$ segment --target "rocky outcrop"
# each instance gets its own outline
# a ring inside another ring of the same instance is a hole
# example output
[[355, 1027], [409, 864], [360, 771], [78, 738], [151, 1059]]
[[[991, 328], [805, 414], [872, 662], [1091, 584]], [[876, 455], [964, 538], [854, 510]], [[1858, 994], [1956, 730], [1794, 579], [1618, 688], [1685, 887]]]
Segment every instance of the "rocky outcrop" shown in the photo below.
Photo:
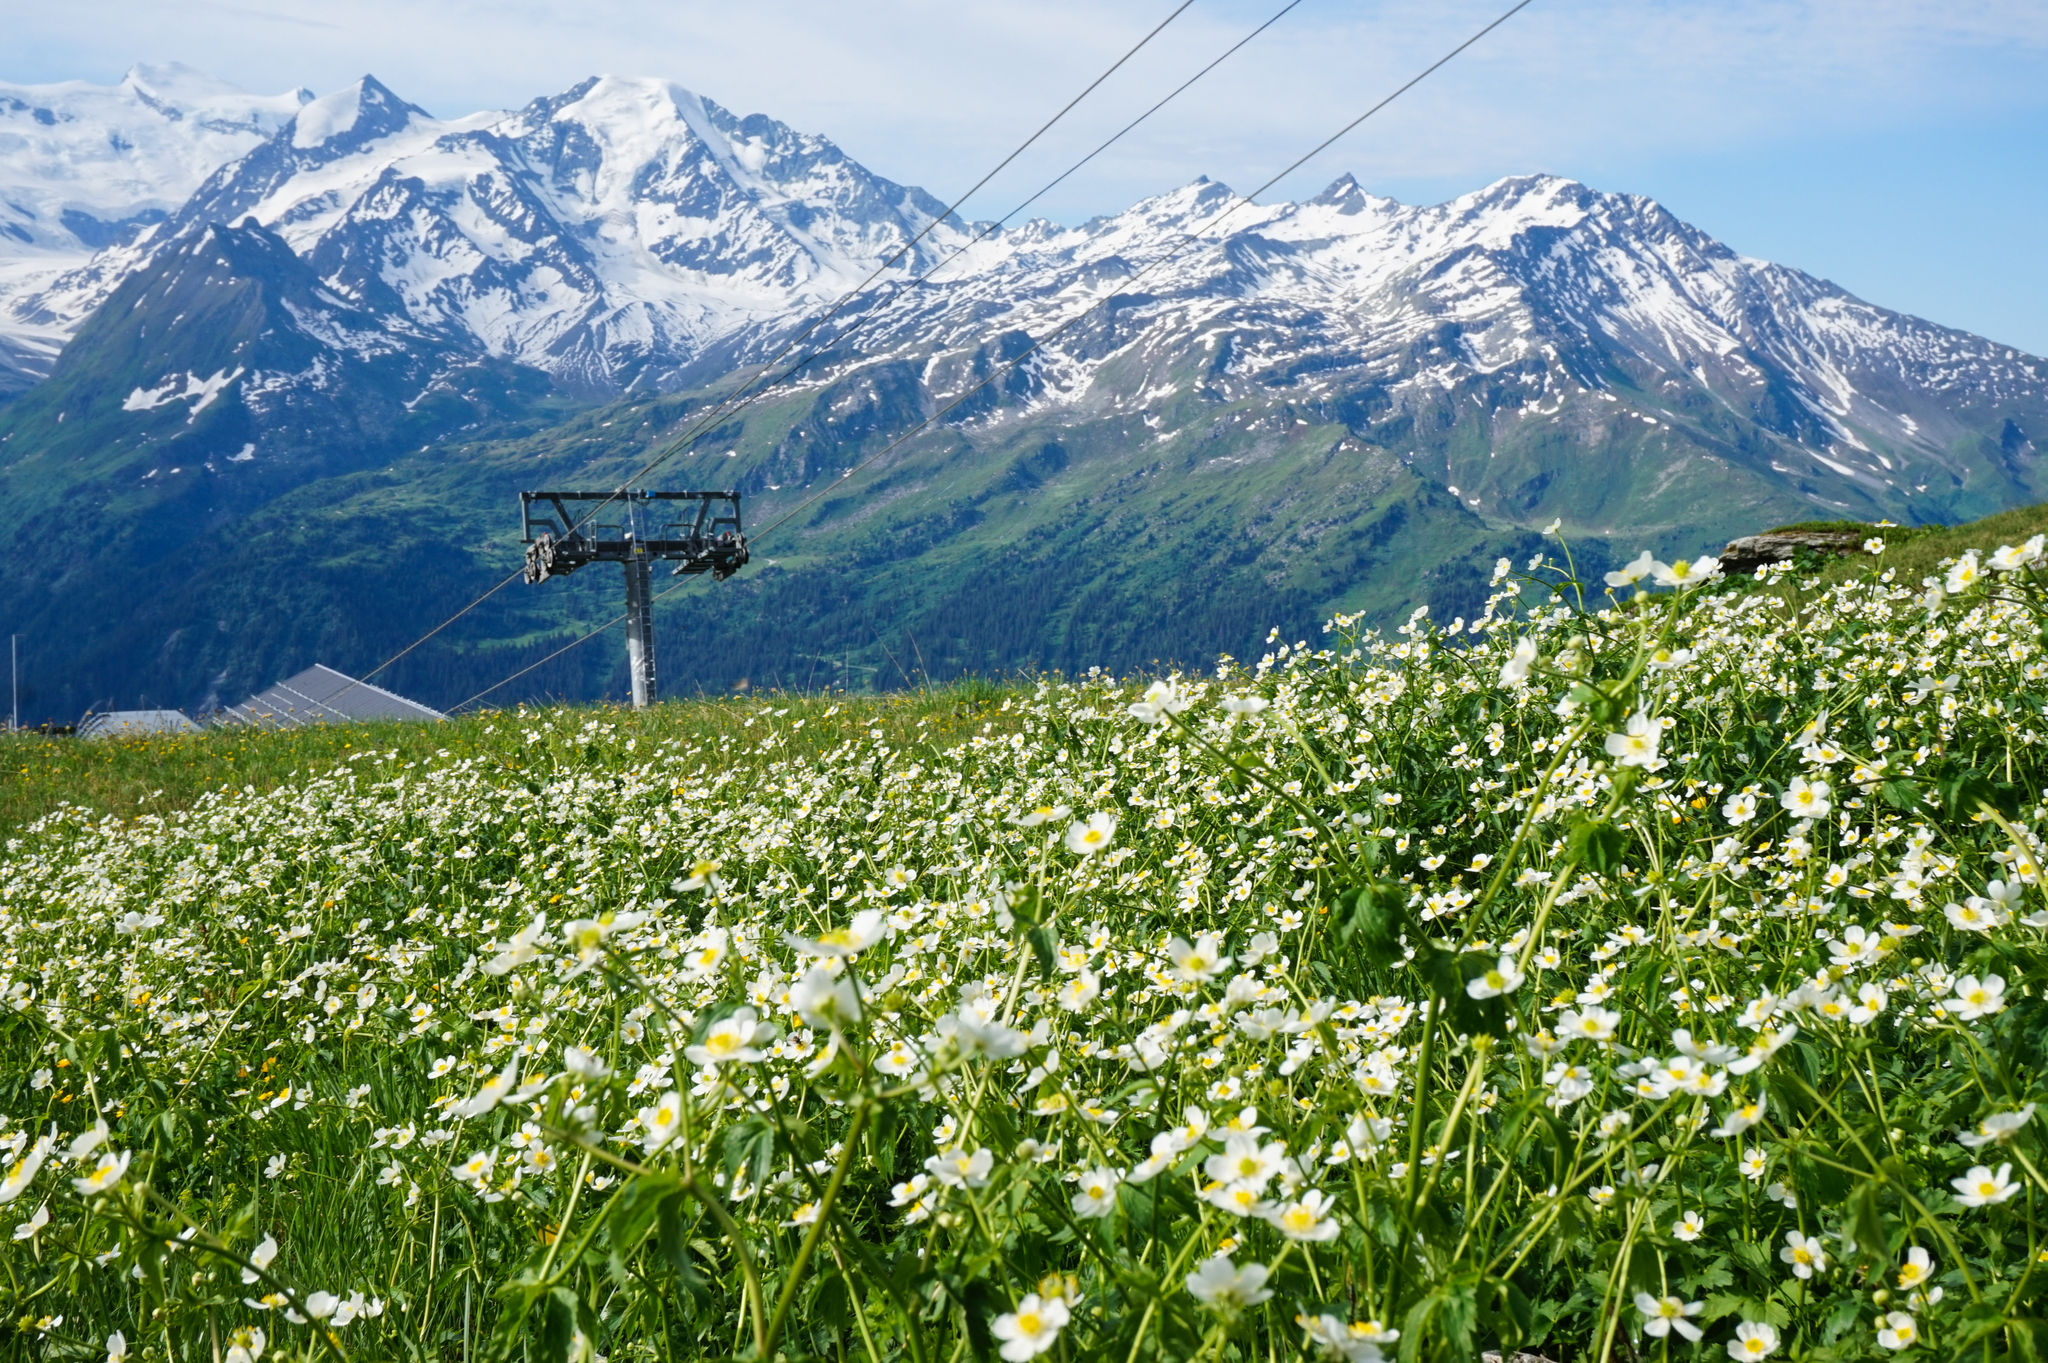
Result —
[[1751, 574], [1770, 564], [1787, 561], [1803, 550], [1833, 556], [1862, 551], [1861, 546], [1868, 532], [1848, 530], [1794, 530], [1772, 532], [1735, 539], [1728, 543], [1721, 555], [1721, 569], [1727, 573]]

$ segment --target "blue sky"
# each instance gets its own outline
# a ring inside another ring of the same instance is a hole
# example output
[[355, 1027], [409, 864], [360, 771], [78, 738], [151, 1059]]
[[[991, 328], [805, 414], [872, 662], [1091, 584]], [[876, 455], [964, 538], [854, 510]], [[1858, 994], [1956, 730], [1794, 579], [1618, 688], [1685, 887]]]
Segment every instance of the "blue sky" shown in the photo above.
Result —
[[[1349, 170], [1371, 189], [1413, 202], [1438, 201], [1508, 174], [1549, 170], [1605, 189], [1648, 194], [1737, 250], [1818, 273], [1875, 302], [2048, 355], [2048, 4], [1974, 0], [1538, 0], [1483, 43], [1274, 191], [1298, 198]], [[87, 6], [0, 0], [0, 80], [113, 82], [132, 61], [180, 60], [255, 90], [333, 89], [368, 71], [438, 115], [518, 105], [598, 72], [667, 76], [743, 113], [760, 112], [832, 138], [876, 171], [948, 198], [965, 187], [1171, 9], [1176, 0], [718, 0], [180, 0], [100, 0]], [[1206, 174], [1244, 189], [1258, 183], [1495, 15], [1509, 0], [1306, 0], [1271, 31], [1042, 205], [1048, 216], [1074, 222]], [[999, 213], [1279, 7], [1285, 0], [1197, 0], [1151, 46], [967, 210]]]

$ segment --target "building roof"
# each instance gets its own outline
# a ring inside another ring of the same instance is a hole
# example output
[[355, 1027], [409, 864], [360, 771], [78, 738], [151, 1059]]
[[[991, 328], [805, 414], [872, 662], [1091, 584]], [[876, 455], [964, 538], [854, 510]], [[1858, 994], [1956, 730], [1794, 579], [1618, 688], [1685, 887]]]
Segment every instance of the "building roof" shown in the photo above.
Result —
[[201, 727], [179, 710], [153, 709], [116, 711], [90, 715], [79, 724], [77, 732], [80, 737], [95, 739], [139, 736], [149, 734], [200, 732]]
[[218, 722], [250, 724], [266, 728], [286, 728], [314, 724], [336, 724], [376, 720], [438, 720], [445, 717], [439, 712], [318, 663], [311, 667], [220, 713]]

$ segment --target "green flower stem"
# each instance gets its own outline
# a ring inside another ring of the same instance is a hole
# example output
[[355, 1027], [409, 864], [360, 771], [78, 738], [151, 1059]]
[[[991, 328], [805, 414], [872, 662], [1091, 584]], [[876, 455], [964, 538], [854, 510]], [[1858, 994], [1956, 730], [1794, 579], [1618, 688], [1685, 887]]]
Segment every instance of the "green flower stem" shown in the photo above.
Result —
[[[303, 1299], [297, 1290], [254, 1262], [233, 1250], [186, 1214], [180, 1206], [159, 1194], [153, 1187], [142, 1185], [141, 1190], [146, 1200], [194, 1233], [190, 1240], [181, 1242], [204, 1251], [247, 1273], [254, 1273], [259, 1281], [270, 1285], [288, 1298], [294, 1308], [303, 1312]], [[347, 1354], [331, 1330], [316, 1325], [314, 1333], [336, 1357], [346, 1363]], [[132, 1218], [122, 1218], [134, 1231], [147, 1235], [148, 1229]]]
[[1788, 1071], [1789, 1077], [1838, 1123], [1842, 1131], [1863, 1157], [1868, 1167], [1862, 1170], [1808, 1150], [1807, 1158], [1844, 1172], [1877, 1179], [1892, 1186], [1934, 1235], [1939, 1238], [1963, 1275], [1973, 1302], [1982, 1302], [1982, 1295], [1962, 1251], [1945, 1224], [1936, 1219], [1910, 1190], [1884, 1172], [1880, 1161], [1875, 1158], [1850, 1124], [1846, 1122], [1830, 1103], [1799, 1075]]
[[538, 1276], [544, 1281], [548, 1280], [561, 1244], [569, 1232], [569, 1226], [576, 1210], [592, 1158], [592, 1152], [586, 1147], [579, 1165], [569, 1200], [557, 1223], [556, 1233], [550, 1244]]
[[1271, 782], [1257, 769], [1220, 749], [1199, 734], [1175, 713], [1162, 711], [1162, 717], [1191, 741], [1213, 757], [1251, 780], [1288, 805], [1319, 830], [1347, 871], [1356, 874], [1356, 866], [1327, 822], [1303, 801]]
[[1631, 1205], [1628, 1223], [1616, 1256], [1602, 1300], [1600, 1315], [1606, 1317], [1601, 1344], [1597, 1354], [1598, 1363], [1607, 1363], [1611, 1359], [1616, 1335], [1621, 1319], [1629, 1304], [1626, 1294], [1626, 1279], [1635, 1241], [1648, 1206], [1647, 1198], [1639, 1198]]
[[[1184, 1267], [1188, 1256], [1192, 1254], [1200, 1241], [1200, 1237], [1188, 1235], [1182, 1247], [1161, 1278], [1160, 1294], [1172, 1291], [1174, 1281]], [[1152, 1318], [1156, 1314], [1161, 1297], [1157, 1293], [1147, 1302], [1125, 1363], [1136, 1363]], [[1287, 1252], [1284, 1247], [1281, 1255], [1277, 1256], [1272, 1267], [1276, 1268]]]
[[[881, 1363], [880, 1356], [866, 1321], [866, 1313], [858, 1302], [849, 1302], [870, 1363]], [[836, 1236], [827, 1246], [842, 1279], [852, 1282], [855, 1276], [849, 1269], [839, 1250]]]
[[1408, 1209], [1406, 1217], [1410, 1222], [1427, 1203], [1440, 1179], [1457, 1126], [1471, 1097], [1481, 1082], [1492, 1047], [1492, 1037], [1474, 1036], [1471, 1041], [1474, 1057], [1443, 1126], [1439, 1153], [1421, 1190]]
[[759, 1353], [760, 1359], [767, 1360], [802, 1282], [804, 1272], [828, 1223], [832, 1209], [849, 1171], [870, 1111], [869, 1104], [863, 1100], [855, 1105], [852, 1121], [843, 1142], [842, 1154], [818, 1207], [817, 1214], [789, 1270], [773, 1316], [769, 1322]]

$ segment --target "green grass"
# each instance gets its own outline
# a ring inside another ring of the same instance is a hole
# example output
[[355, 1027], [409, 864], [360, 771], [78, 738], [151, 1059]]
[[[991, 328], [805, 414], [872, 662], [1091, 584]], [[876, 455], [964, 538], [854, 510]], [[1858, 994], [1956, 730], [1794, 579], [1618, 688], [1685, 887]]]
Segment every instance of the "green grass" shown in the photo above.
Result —
[[[512, 773], [523, 771], [529, 760], [517, 738], [519, 712], [486, 711], [429, 724], [394, 722], [354, 725], [318, 725], [288, 730], [216, 729], [199, 734], [92, 740], [30, 732], [0, 735], [0, 835], [13, 832], [66, 804], [126, 820], [188, 809], [203, 795], [228, 791], [270, 792], [366, 752], [387, 754], [402, 764], [436, 765], [481, 756]], [[916, 742], [944, 745], [994, 719], [1002, 697], [1017, 686], [973, 680], [878, 695], [753, 693], [748, 696], [663, 702], [638, 712], [618, 706], [571, 707], [578, 724], [596, 716], [643, 743], [724, 741], [737, 762], [751, 761], [748, 728], [755, 718], [772, 714], [805, 725], [790, 736], [797, 755], [820, 753], [878, 726], [892, 747]]]

